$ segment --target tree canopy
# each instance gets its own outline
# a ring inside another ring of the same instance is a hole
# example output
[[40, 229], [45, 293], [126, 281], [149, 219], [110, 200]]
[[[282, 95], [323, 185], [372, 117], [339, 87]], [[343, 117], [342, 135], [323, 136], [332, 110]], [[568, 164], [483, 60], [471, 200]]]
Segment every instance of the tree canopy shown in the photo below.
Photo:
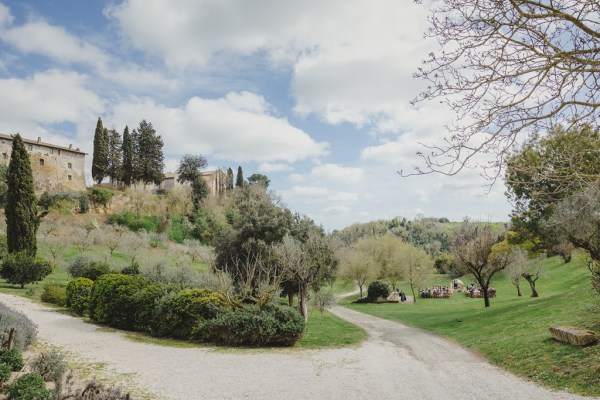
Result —
[[109, 166], [109, 138], [108, 131], [103, 126], [101, 118], [99, 116], [94, 135], [92, 169], [91, 173], [93, 178], [97, 183], [101, 183], [107, 173]]

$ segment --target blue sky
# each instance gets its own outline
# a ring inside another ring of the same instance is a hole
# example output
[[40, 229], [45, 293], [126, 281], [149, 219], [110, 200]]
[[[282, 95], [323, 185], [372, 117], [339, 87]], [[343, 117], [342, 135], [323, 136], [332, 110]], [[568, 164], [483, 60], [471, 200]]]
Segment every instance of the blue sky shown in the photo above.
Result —
[[215, 0], [74, 0], [0, 1], [0, 131], [62, 144], [72, 143], [91, 154], [93, 133], [98, 115], [109, 128], [135, 127], [143, 118], [151, 122], [164, 139], [167, 170], [173, 170], [184, 153], [206, 155], [211, 167], [243, 167], [246, 178], [256, 171], [270, 177], [271, 186], [291, 209], [308, 215], [330, 230], [361, 222], [397, 216], [412, 218], [420, 214], [460, 220], [463, 216], [507, 221], [510, 207], [503, 195], [505, 189], [500, 182], [488, 192], [476, 167], [453, 177], [437, 175], [402, 178], [395, 171], [412, 169], [421, 163], [415, 153], [423, 149], [419, 143], [439, 143], [446, 133], [444, 126], [452, 122], [452, 114], [437, 103], [409, 105], [423, 85], [411, 75], [435, 43], [422, 38], [427, 27], [425, 6], [398, 0], [349, 1]]

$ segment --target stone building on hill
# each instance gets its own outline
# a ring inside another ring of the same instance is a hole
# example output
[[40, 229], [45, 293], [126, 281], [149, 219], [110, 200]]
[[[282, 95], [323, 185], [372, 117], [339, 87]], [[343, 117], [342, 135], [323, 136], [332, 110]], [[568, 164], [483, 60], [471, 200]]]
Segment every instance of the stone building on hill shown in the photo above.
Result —
[[[219, 196], [223, 194], [225, 190], [225, 174], [220, 170], [215, 170], [213, 171], [206, 171], [202, 172], [202, 177], [207, 183], [210, 189], [210, 196]], [[166, 191], [172, 191], [174, 188], [182, 186], [189, 186], [189, 183], [182, 184], [177, 181], [178, 173], [165, 173], [164, 175], [165, 177], [163, 181], [160, 186], [160, 189]]]
[[[36, 194], [40, 194], [46, 191], [82, 191], [86, 190], [85, 174], [85, 153], [76, 148], [71, 145], [65, 147], [43, 142], [39, 136], [37, 140], [23, 139], [25, 146], [29, 153], [30, 157]], [[10, 135], [0, 134], [0, 163], [7, 165], [9, 164], [12, 147], [12, 138]]]

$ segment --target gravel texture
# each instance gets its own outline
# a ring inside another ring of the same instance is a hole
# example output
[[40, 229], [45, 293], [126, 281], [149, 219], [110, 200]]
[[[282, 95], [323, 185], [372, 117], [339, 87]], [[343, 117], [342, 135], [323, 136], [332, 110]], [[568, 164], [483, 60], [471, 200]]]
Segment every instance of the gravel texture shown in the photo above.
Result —
[[508, 399], [549, 400], [585, 399], [580, 396], [544, 389], [493, 366], [477, 355], [447, 340], [423, 331], [340, 307], [333, 308], [334, 313], [364, 328], [370, 337], [358, 347], [326, 350], [264, 349], [259, 350], [199, 348], [175, 348], [131, 341], [123, 333], [106, 331], [94, 325], [16, 296], [0, 294], [0, 301], [23, 312], [39, 325], [39, 339], [47, 344], [58, 346], [71, 356], [91, 365], [102, 365], [103, 374], [111, 375], [117, 380], [126, 376], [127, 384], [143, 388], [155, 398], [186, 400], [199, 399], [383, 399], [412, 398], [421, 400], [459, 398], [463, 400]]

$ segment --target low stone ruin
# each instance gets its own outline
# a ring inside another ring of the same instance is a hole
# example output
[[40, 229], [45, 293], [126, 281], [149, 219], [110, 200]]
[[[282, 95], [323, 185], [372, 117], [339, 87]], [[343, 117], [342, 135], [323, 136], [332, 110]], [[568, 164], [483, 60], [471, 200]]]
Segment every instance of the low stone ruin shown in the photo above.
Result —
[[584, 346], [592, 344], [598, 341], [598, 338], [594, 332], [589, 330], [573, 327], [555, 326], [551, 326], [549, 329], [553, 337], [558, 341], [578, 346]]

